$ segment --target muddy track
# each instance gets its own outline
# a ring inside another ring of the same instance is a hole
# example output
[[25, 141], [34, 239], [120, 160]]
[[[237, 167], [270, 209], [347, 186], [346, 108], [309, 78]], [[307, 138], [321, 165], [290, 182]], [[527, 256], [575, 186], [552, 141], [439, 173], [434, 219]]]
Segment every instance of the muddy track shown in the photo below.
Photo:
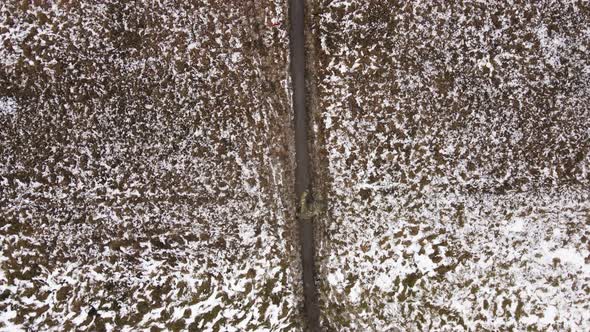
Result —
[[[310, 189], [310, 182], [311, 167], [308, 146], [308, 118], [305, 99], [305, 63], [304, 16], [304, 0], [290, 0], [290, 26], [291, 67], [295, 126], [295, 140], [296, 156], [295, 187], [296, 197], [300, 198], [303, 192]], [[314, 230], [312, 220], [299, 218], [299, 225], [303, 271], [304, 299], [304, 305], [306, 326], [309, 331], [319, 331], [319, 314], [317, 290], [315, 283], [314, 252]]]

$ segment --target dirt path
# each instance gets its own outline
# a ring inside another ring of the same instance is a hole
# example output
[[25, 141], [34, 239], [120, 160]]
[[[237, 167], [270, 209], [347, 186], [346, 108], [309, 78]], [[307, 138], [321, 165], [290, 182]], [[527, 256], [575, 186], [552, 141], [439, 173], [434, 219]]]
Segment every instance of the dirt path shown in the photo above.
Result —
[[[291, 69], [293, 89], [293, 99], [295, 118], [296, 172], [296, 194], [299, 198], [303, 192], [309, 189], [310, 181], [310, 162], [308, 148], [308, 118], [305, 103], [305, 74], [304, 29], [304, 0], [290, 0], [290, 18], [291, 28], [290, 32], [291, 48]], [[305, 317], [308, 330], [313, 331], [319, 331], [319, 312], [317, 296], [317, 290], [315, 284], [314, 253], [314, 232], [312, 219], [299, 219], [302, 262], [303, 266], [304, 300]]]

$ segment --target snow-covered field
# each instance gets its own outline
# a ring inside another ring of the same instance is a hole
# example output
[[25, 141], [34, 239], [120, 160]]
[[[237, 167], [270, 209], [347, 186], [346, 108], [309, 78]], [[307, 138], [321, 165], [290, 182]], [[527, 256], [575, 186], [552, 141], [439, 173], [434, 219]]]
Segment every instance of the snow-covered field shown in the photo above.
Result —
[[300, 328], [301, 285], [292, 199], [293, 173], [290, 97], [288, 86], [288, 47], [286, 2], [280, 1], [250, 1], [246, 2], [200, 1], [196, 5], [188, 1], [14, 1], [0, 3], [0, 330], [59, 331], [189, 330], [194, 331], [296, 330]]
[[512, 6], [505, 2], [401, 2], [337, 0], [312, 2], [310, 15], [314, 81], [314, 144], [317, 192], [329, 201], [330, 209], [321, 226], [318, 263], [323, 327], [336, 331], [510, 331], [585, 331], [590, 330], [590, 107], [590, 5], [582, 3], [540, 1]]
[[[286, 331], [302, 329], [302, 297], [293, 190], [294, 168], [288, 69], [287, 2], [283, 1], [123, 1], [13, 1], [0, 3], [0, 330], [65, 331], [187, 331]], [[323, 327], [336, 331], [590, 331], [590, 6], [584, 2], [542, 1], [513, 5], [503, 2], [309, 0], [308, 45], [315, 197], [328, 201], [329, 211], [318, 221], [317, 262]]]

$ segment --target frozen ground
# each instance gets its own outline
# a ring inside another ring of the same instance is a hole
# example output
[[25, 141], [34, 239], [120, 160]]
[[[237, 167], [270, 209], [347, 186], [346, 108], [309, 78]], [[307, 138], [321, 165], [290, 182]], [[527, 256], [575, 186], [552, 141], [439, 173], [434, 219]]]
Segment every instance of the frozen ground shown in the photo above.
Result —
[[309, 67], [314, 76], [314, 142], [317, 194], [328, 198], [330, 208], [318, 240], [322, 321], [326, 330], [474, 331], [497, 330], [581, 331], [590, 330], [590, 155], [590, 7], [584, 3], [542, 1], [527, 4], [509, 5], [503, 2], [440, 2], [322, 1], [312, 1], [310, 51], [315, 62]]
[[244, 2], [200, 1], [196, 6], [180, 0], [130, 2], [120, 1], [4, 1], [0, 6], [0, 251], [0, 330], [73, 331], [189, 330], [194, 331], [299, 330], [301, 295], [292, 202], [291, 115], [288, 87], [286, 5], [283, 1], [254, 1]]
[[[83, 2], [5, 1], [0, 10], [0, 330], [297, 330], [301, 329], [301, 288], [294, 222], [292, 129], [288, 87], [286, 5], [285, 1], [203, 2], [196, 4], [166, 0], [127, 5], [120, 1]], [[584, 3], [542, 1], [508, 6], [503, 2], [410, 2], [310, 0], [310, 82], [316, 195], [329, 201], [329, 211], [319, 223], [318, 260], [322, 321], [327, 331], [590, 330], [590, 273], [590, 108], [590, 8]]]

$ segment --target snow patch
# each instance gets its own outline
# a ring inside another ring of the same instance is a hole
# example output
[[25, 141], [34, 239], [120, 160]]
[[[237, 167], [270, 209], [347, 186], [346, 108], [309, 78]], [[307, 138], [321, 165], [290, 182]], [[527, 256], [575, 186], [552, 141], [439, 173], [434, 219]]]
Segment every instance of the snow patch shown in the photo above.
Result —
[[393, 286], [393, 281], [389, 275], [385, 273], [381, 273], [375, 280], [375, 286], [377, 286], [380, 290], [384, 292], [388, 292], [392, 290]]
[[512, 232], [523, 232], [525, 229], [525, 221], [522, 219], [516, 219], [515, 221], [507, 226], [507, 231]]
[[349, 297], [351, 302], [353, 303], [357, 303], [359, 302], [361, 297], [362, 289], [360, 286], [358, 280], [352, 288], [351, 288]]
[[549, 253], [545, 257], [545, 262], [551, 264], [555, 259], [559, 259], [560, 263], [570, 264], [582, 269], [585, 273], [590, 274], [590, 265], [585, 263], [585, 260], [583, 255], [573, 248], [561, 248]]
[[557, 317], [557, 308], [554, 306], [548, 306], [545, 310], [543, 316], [543, 318], [539, 321], [542, 325], [546, 325], [550, 324], [554, 322], [556, 317]]
[[10, 115], [15, 114], [17, 110], [17, 106], [16, 99], [12, 97], [0, 97], [0, 115]]
[[344, 281], [344, 275], [339, 271], [341, 270], [338, 270], [334, 272], [329, 274], [327, 278], [328, 282], [333, 286], [336, 286], [340, 284]]

